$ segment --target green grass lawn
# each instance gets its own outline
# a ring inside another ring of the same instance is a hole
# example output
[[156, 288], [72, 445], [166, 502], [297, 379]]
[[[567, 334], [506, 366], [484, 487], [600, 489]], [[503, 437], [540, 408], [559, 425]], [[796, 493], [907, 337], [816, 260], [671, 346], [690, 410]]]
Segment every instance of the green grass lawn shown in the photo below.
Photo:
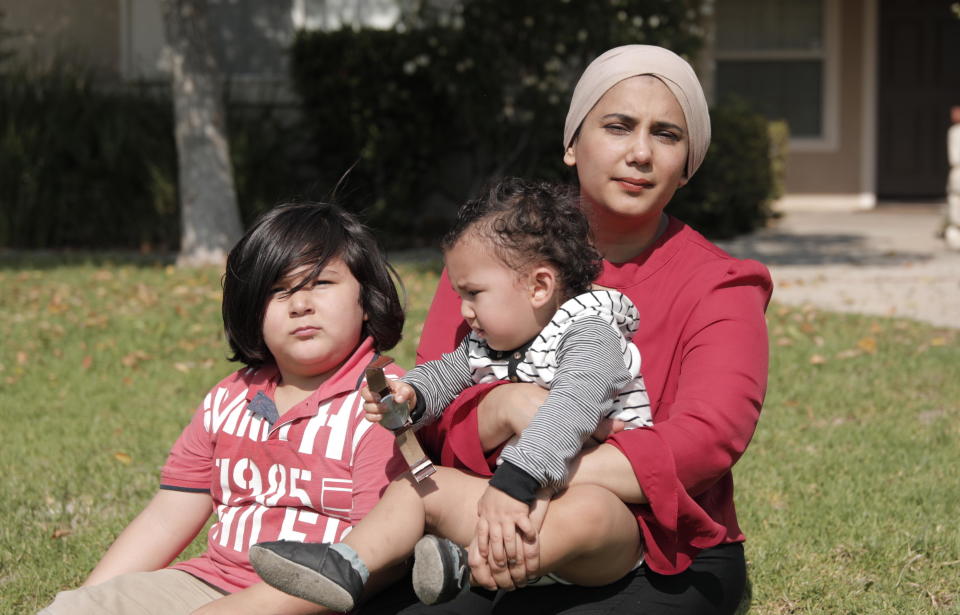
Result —
[[[773, 305], [768, 313], [773, 357], [768, 398], [754, 442], [736, 470], [738, 511], [746, 535], [752, 595], [750, 613], [960, 613], [960, 480], [960, 334], [903, 320], [846, 316]], [[219, 273], [213, 270], [183, 271], [161, 265], [90, 262], [0, 262], [0, 486], [0, 613], [30, 613], [47, 603], [57, 590], [79, 584], [115, 535], [152, 495], [166, 452], [208, 388], [235, 367], [226, 361], [219, 314]], [[409, 317], [403, 343], [392, 353], [401, 365], [412, 366], [415, 343], [437, 279], [437, 265], [397, 264], [407, 288]]]

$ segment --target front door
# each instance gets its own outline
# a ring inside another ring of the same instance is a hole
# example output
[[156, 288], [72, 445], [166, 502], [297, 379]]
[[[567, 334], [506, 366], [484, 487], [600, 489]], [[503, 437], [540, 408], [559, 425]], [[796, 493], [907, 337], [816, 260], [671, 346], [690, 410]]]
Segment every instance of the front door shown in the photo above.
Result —
[[952, 0], [880, 0], [879, 23], [879, 43], [877, 173], [877, 192], [880, 199], [939, 198], [944, 197], [948, 166], [946, 155], [946, 132], [949, 126], [949, 108], [960, 103], [960, 18], [951, 11]]

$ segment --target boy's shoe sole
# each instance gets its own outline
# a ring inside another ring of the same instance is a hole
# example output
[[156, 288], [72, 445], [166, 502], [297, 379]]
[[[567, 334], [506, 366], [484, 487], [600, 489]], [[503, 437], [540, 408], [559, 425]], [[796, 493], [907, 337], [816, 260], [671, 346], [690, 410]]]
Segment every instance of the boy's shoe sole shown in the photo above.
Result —
[[288, 594], [322, 605], [339, 612], [348, 612], [355, 608], [363, 589], [363, 582], [360, 576], [340, 553], [330, 549], [327, 543], [301, 543], [290, 541], [276, 541], [256, 544], [250, 548], [249, 559], [255, 570], [266, 583]]
[[414, 554], [415, 558], [412, 573], [412, 584], [417, 597], [425, 604], [430, 605], [449, 601], [458, 596], [469, 583], [469, 568], [467, 564], [467, 553], [463, 548], [449, 540], [431, 535], [424, 535], [416, 545]]

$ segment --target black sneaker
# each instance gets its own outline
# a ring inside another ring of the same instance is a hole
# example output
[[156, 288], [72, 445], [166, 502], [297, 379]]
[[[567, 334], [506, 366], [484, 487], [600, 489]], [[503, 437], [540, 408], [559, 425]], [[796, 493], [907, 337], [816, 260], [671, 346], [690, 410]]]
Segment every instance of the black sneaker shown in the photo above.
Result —
[[450, 601], [462, 592], [469, 588], [470, 569], [467, 560], [467, 550], [450, 540], [432, 535], [424, 535], [416, 545], [414, 554], [415, 558], [412, 573], [412, 584], [417, 597], [425, 604], [430, 605]]
[[362, 593], [364, 583], [360, 575], [345, 557], [325, 543], [302, 543], [291, 541], [277, 541], [256, 544], [250, 548], [249, 559], [254, 569], [266, 583], [284, 592], [327, 607], [337, 612], [347, 612], [354, 609]]

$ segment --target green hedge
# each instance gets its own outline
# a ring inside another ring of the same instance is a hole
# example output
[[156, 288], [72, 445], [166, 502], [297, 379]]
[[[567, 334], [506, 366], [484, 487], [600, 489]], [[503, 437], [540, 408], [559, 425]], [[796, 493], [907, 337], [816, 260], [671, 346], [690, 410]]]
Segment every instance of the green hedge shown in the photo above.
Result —
[[[631, 42], [662, 44], [692, 58], [700, 47], [697, 0], [609, 0], [605, 2], [557, 1], [548, 12], [536, 1], [466, 0], [445, 13], [416, 2], [396, 29], [301, 33], [291, 51], [292, 78], [304, 104], [299, 115], [279, 106], [228, 106], [231, 151], [242, 217], [247, 222], [274, 203], [288, 198], [335, 199], [366, 217], [389, 248], [434, 244], [458, 206], [493, 176], [514, 175], [570, 181], [575, 177], [561, 162], [561, 131], [570, 95], [579, 73], [592, 58], [611, 46]], [[127, 87], [111, 90], [96, 85], [86, 71], [61, 66], [40, 75], [9, 68], [0, 77], [0, 246], [19, 248], [130, 248], [144, 250], [176, 250], [180, 239], [171, 107], [166, 88]], [[704, 166], [671, 205], [672, 211], [711, 237], [722, 237], [749, 231], [769, 217], [768, 203], [775, 197], [783, 158], [774, 156], [765, 121], [739, 104], [726, 104], [713, 110], [714, 141]]]
[[[132, 249], [145, 252], [178, 250], [180, 231], [172, 109], [167, 87], [132, 86], [112, 89], [96, 83], [91, 74], [82, 68], [61, 65], [40, 74], [14, 68], [0, 76], [0, 246], [21, 249]], [[233, 165], [242, 217], [247, 221], [279, 200], [293, 196], [299, 183], [297, 159], [305, 159], [300, 128], [283, 119], [284, 108], [228, 105], [228, 119]]]
[[782, 187], [787, 135], [785, 122], [770, 123], [739, 100], [730, 100], [711, 108], [712, 134], [711, 144], [704, 162], [687, 186], [679, 189], [667, 210], [711, 238], [728, 238], [749, 232], [763, 225], [771, 216], [771, 202], [782, 194]]
[[[466, 3], [460, 13], [423, 16], [397, 31], [357, 30], [302, 33], [294, 45], [292, 59], [294, 80], [305, 106], [305, 127], [318, 147], [315, 167], [319, 184], [341, 184], [338, 199], [354, 210], [363, 211], [376, 227], [390, 230], [383, 238], [391, 247], [429, 242], [446, 226], [458, 203], [475, 193], [490, 176], [515, 175], [570, 181], [575, 178], [561, 162], [562, 126], [573, 85], [586, 63], [606, 48], [627, 42], [661, 43], [689, 55], [697, 50], [696, 15], [684, 3], [636, 2], [557, 3], [549, 16], [537, 11], [531, 2], [509, 3], [487, 0]], [[714, 140], [707, 160], [690, 185], [678, 192], [670, 210], [709, 236], [719, 238], [751, 231], [770, 217], [769, 204], [778, 194], [776, 165], [783, 165], [771, 143], [767, 121], [740, 103], [732, 102], [713, 108]], [[652, 29], [650, 15], [659, 15]]]
[[292, 49], [293, 82], [305, 103], [305, 127], [318, 147], [315, 162], [318, 182], [335, 186], [346, 173], [337, 197], [351, 209], [365, 212], [374, 226], [391, 231], [383, 237], [391, 247], [429, 242], [447, 225], [458, 204], [478, 191], [491, 176], [512, 175], [569, 180], [571, 176], [562, 164], [562, 126], [573, 85], [587, 63], [602, 51], [619, 44], [642, 42], [666, 44], [681, 54], [694, 55], [701, 43], [697, 33], [699, 2], [660, 0], [617, 0], [602, 2], [554, 2], [548, 12], [534, 0], [474, 0], [457, 4], [451, 12], [431, 12], [427, 6], [407, 16], [395, 31], [353, 30], [301, 33]]
[[17, 70], [0, 76], [0, 216], [0, 245], [17, 248], [102, 247], [133, 247], [176, 244], [175, 161], [170, 105], [141, 92], [103, 92], [96, 89], [89, 73], [60, 66], [40, 75]]

